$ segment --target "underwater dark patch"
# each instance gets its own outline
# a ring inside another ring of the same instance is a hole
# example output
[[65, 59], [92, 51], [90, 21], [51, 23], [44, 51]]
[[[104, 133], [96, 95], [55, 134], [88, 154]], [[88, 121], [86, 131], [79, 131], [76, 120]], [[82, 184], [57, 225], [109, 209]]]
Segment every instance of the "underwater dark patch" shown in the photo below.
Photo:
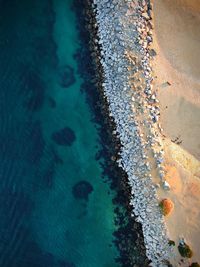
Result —
[[[36, 242], [27, 240], [26, 246], [24, 249], [23, 253], [17, 263], [17, 261], [18, 260], [15, 260], [16, 264], [12, 265], [14, 267], [38, 267], [42, 267], [46, 266], [50, 267], [54, 267], [56, 263], [55, 257], [52, 254], [42, 250]], [[17, 254], [16, 257], [17, 258]]]
[[49, 106], [52, 108], [56, 108], [56, 102], [53, 98], [49, 96], [47, 99], [48, 101]]
[[27, 98], [24, 103], [25, 108], [26, 108], [30, 111], [38, 111], [43, 106], [45, 97], [45, 84], [44, 82], [37, 72], [32, 69], [29, 68], [31, 67], [23, 66], [21, 68], [21, 80], [22, 82], [21, 87], [21, 91], [22, 93], [23, 91]]
[[47, 189], [52, 189], [54, 182], [54, 180], [55, 168], [53, 164], [51, 164], [47, 170], [45, 172], [43, 176], [43, 180], [45, 187], [49, 188]]
[[58, 131], [53, 133], [52, 136], [52, 140], [58, 145], [64, 146], [68, 146], [73, 145], [71, 144], [75, 141], [76, 137], [74, 132], [71, 128], [67, 127], [64, 128]]
[[40, 121], [34, 121], [32, 125], [28, 137], [30, 141], [27, 145], [29, 148], [27, 152], [26, 158], [33, 163], [35, 163], [39, 162], [43, 154], [45, 146], [45, 142], [43, 136], [42, 129]]
[[77, 219], [81, 220], [83, 217], [87, 216], [88, 212], [89, 211], [85, 210], [77, 216]]
[[[1, 151], [0, 156], [1, 160], [5, 159], [6, 158], [10, 160], [13, 160], [20, 159], [22, 156], [21, 150], [18, 142], [22, 140], [18, 139], [16, 139], [15, 136], [11, 135], [11, 133], [7, 133], [3, 135], [0, 132], [0, 143]], [[12, 148], [14, 147], [15, 149]]]
[[76, 267], [76, 265], [74, 263], [70, 262], [63, 261], [59, 261], [59, 263], [58, 267]]
[[89, 194], [93, 191], [93, 187], [89, 182], [85, 181], [81, 181], [77, 183], [73, 186], [72, 190], [73, 196], [77, 199], [82, 199], [87, 201], [88, 199]]
[[40, 36], [36, 38], [33, 41], [33, 46], [37, 52], [38, 53], [38, 57], [43, 58], [43, 60], [49, 57], [49, 42], [47, 45], [46, 40], [47, 39], [46, 36]]
[[15, 215], [16, 216], [15, 219], [20, 219], [22, 216], [30, 214], [34, 207], [33, 203], [28, 195], [21, 191], [19, 192], [14, 192], [9, 188], [4, 189], [4, 190], [0, 192], [0, 214], [3, 215], [1, 214], [5, 215], [7, 221], [9, 222], [13, 220], [12, 215], [14, 214], [10, 211], [12, 210], [14, 204], [16, 210]]
[[48, 66], [52, 66], [52, 68], [57, 69], [59, 60], [58, 61], [57, 52], [57, 46], [52, 36], [52, 30], [50, 26], [49, 32], [45, 33], [45, 35], [35, 38], [32, 43], [35, 50], [35, 60], [36, 62], [40, 62], [42, 57], [44, 63]]
[[74, 83], [75, 83], [75, 79], [74, 72], [73, 68], [67, 65], [63, 66], [65, 67], [60, 68], [59, 73], [59, 84], [64, 88], [66, 88], [70, 86]]
[[53, 162], [56, 164], [63, 164], [64, 163], [62, 159], [59, 155], [57, 151], [53, 148], [52, 147], [51, 151], [53, 159]]
[[[30, 198], [28, 194], [26, 194], [22, 191], [17, 192], [13, 192], [13, 190], [8, 187], [0, 192], [0, 212], [1, 216], [0, 225], [0, 236], [1, 240], [0, 253], [0, 261], [4, 260], [10, 263], [10, 261], [15, 259], [14, 255], [12, 259], [8, 257], [9, 253], [13, 253], [15, 251], [16, 245], [19, 245], [19, 242], [23, 241], [23, 237], [27, 238], [27, 231], [23, 228], [22, 223], [30, 215], [34, 208], [34, 204]], [[5, 266], [22, 266], [20, 265], [2, 265]]]
[[38, 94], [34, 92], [32, 96], [26, 101], [28, 102], [25, 102], [24, 106], [30, 111], [35, 111], [39, 110], [42, 106], [44, 101], [44, 96], [40, 94]]

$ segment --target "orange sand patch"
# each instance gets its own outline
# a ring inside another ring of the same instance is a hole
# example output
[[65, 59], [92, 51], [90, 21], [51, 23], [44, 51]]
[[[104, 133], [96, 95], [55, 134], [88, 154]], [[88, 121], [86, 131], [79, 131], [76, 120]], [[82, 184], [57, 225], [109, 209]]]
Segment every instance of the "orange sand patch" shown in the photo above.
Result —
[[171, 189], [174, 193], [178, 194], [178, 193], [182, 192], [182, 183], [181, 178], [177, 169], [175, 166], [166, 165], [165, 167], [166, 173], [165, 178], [167, 182], [168, 182], [171, 187]]
[[190, 183], [189, 182], [187, 189], [188, 193], [194, 197], [199, 198], [200, 198], [200, 188], [198, 188], [198, 184], [194, 182]]

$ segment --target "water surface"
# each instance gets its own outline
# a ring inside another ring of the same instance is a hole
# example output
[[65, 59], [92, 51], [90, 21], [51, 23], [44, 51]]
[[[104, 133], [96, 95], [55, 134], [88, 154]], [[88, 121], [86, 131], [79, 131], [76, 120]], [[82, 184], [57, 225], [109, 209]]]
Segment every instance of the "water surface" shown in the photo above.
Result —
[[112, 202], [113, 195], [110, 191], [109, 186], [103, 182], [100, 162], [95, 158], [96, 154], [101, 147], [99, 138], [85, 94], [80, 89], [83, 82], [78, 72], [78, 58], [74, 56], [80, 44], [75, 15], [71, 8], [72, 0], [46, 0], [40, 1], [28, 0], [0, 0], [0, 144], [0, 240], [0, 266], [7, 267], [117, 267], [115, 260], [118, 254], [113, 242], [114, 220], [114, 208]]

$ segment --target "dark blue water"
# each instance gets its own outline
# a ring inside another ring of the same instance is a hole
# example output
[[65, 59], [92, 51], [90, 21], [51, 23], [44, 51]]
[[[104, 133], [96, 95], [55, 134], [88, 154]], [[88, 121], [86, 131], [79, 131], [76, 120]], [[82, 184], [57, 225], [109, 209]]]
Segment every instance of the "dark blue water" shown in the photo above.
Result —
[[108, 194], [109, 186], [103, 182], [101, 165], [95, 156], [101, 146], [99, 139], [85, 95], [80, 90], [82, 81], [77, 68], [79, 58], [73, 56], [79, 48], [79, 39], [75, 15], [71, 9], [72, 0], [45, 0], [41, 1], [31, 0], [0, 0], [0, 267], [117, 267], [115, 260], [118, 254], [113, 242], [114, 220], [114, 208], [112, 203], [113, 193]]

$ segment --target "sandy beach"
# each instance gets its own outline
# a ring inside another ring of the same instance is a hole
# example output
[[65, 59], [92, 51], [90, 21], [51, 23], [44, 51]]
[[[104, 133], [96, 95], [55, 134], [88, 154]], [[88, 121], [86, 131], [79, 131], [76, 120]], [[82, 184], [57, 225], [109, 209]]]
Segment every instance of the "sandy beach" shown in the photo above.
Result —
[[[162, 108], [161, 117], [161, 122], [164, 128], [166, 135], [172, 140], [178, 139], [182, 148], [187, 151], [200, 161], [200, 140], [199, 136], [200, 132], [200, 71], [200, 55], [199, 51], [200, 39], [200, 0], [180, 1], [159, 0], [161, 1], [154, 1], [154, 18], [155, 28], [154, 43], [158, 56], [155, 58], [154, 71], [156, 78], [155, 86], [158, 91], [159, 97], [161, 101], [160, 106]], [[166, 85], [167, 80], [171, 85]]]
[[[172, 188], [166, 195], [175, 202], [175, 209], [172, 215], [166, 219], [166, 222], [170, 237], [178, 244], [179, 238], [183, 237], [190, 246], [194, 253], [193, 258], [180, 263], [181, 256], [175, 247], [175, 255], [173, 260], [174, 266], [187, 266], [193, 262], [200, 262], [200, 176], [200, 96], [200, 0], [178, 0], [174, 1], [164, 0], [154, 1], [153, 15], [154, 25], [153, 46], [157, 54], [153, 62], [155, 81], [154, 85], [157, 91], [161, 110], [160, 114], [161, 124], [163, 129], [165, 156], [166, 179]], [[160, 190], [159, 194], [160, 198], [165, 197], [166, 193]]]

